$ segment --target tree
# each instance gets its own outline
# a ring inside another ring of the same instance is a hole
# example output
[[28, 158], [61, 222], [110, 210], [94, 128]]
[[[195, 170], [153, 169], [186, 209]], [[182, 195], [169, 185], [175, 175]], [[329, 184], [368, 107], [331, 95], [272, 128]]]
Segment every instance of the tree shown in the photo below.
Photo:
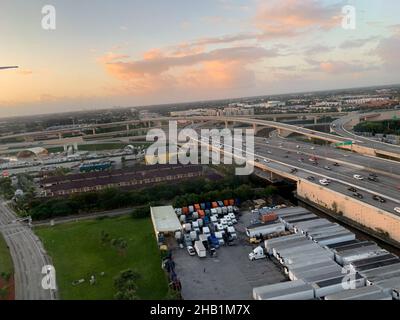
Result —
[[114, 279], [114, 286], [116, 290], [114, 297], [117, 300], [134, 300], [138, 299], [137, 293], [137, 282], [140, 278], [140, 274], [130, 269], [126, 269], [128, 270], [121, 271], [119, 275]]

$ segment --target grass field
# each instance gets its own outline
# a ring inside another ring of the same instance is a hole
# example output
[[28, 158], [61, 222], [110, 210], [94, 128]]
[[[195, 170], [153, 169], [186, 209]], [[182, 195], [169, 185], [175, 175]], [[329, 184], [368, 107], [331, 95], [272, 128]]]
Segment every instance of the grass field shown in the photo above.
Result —
[[13, 265], [10, 253], [5, 241], [2, 235], [0, 233], [0, 275], [4, 273], [11, 276], [8, 281], [4, 279], [6, 278], [0, 277], [0, 300], [14, 300], [14, 290], [13, 269]]
[[13, 272], [13, 266], [11, 256], [9, 250], [3, 237], [4, 236], [0, 234], [0, 275], [2, 272], [11, 273]]
[[[113, 284], [114, 277], [118, 275], [120, 271], [130, 268], [139, 273], [142, 277], [138, 281], [138, 298], [143, 299], [168, 299], [168, 288], [166, 276], [161, 268], [161, 261], [150, 219], [134, 219], [130, 217], [119, 217], [64, 224], [52, 227], [39, 228], [35, 231], [42, 240], [47, 251], [52, 258], [56, 271], [57, 282], [61, 299], [90, 299], [113, 299], [115, 292]], [[125, 253], [118, 252], [111, 244], [102, 244], [100, 235], [103, 230], [109, 234], [111, 238], [123, 238], [129, 243]], [[97, 283], [92, 286], [87, 282], [92, 273], [96, 276]], [[73, 287], [72, 282], [83, 278], [87, 280], [82, 284]], [[105, 276], [99, 275], [105, 271]]]

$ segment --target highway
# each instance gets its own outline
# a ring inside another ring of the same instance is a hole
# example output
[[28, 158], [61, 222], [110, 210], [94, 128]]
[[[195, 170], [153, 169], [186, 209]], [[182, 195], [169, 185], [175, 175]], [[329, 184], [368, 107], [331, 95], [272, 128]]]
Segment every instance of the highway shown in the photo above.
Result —
[[[399, 179], [388, 176], [378, 176], [379, 182], [368, 181], [367, 178], [372, 171], [366, 170], [357, 170], [352, 166], [346, 164], [342, 164], [338, 167], [334, 166], [332, 161], [323, 159], [322, 157], [317, 156], [318, 160], [318, 165], [313, 165], [307, 156], [296, 153], [302, 151], [288, 151], [275, 146], [268, 145], [260, 143], [256, 143], [255, 158], [260, 160], [260, 163], [266, 166], [287, 172], [298, 178], [306, 179], [312, 175], [315, 179], [314, 183], [319, 184], [319, 179], [327, 178], [333, 181], [330, 185], [325, 187], [350, 196], [351, 198], [353, 193], [348, 190], [349, 187], [354, 187], [365, 197], [359, 200], [392, 213], [398, 215], [393, 209], [400, 206], [400, 193], [396, 186], [399, 184]], [[373, 195], [379, 195], [387, 201], [384, 203], [380, 203], [372, 199]], [[361, 181], [353, 178], [354, 173], [364, 176], [365, 180]], [[299, 169], [297, 173], [290, 173], [293, 168]], [[263, 162], [264, 158], [270, 160], [270, 163]], [[324, 166], [329, 166], [331, 170], [324, 169]], [[302, 157], [305, 161], [298, 162]]]
[[[345, 125], [354, 119], [359, 118], [363, 116], [367, 116], [369, 114], [353, 114], [338, 119], [331, 123], [331, 130], [337, 134], [343, 137], [353, 140], [355, 139], [364, 145], [374, 149], [380, 150], [393, 153], [400, 153], [400, 146], [378, 141], [370, 138], [357, 135], [353, 132], [347, 129]], [[399, 115], [400, 115], [400, 110], [398, 111]]]
[[16, 221], [17, 217], [8, 207], [2, 199], [0, 202], [0, 231], [3, 235], [10, 251], [14, 267], [15, 289], [15, 300], [53, 300], [58, 298], [55, 290], [43, 290], [41, 283], [44, 276], [41, 271], [43, 266], [51, 264], [49, 259], [39, 239], [28, 226], [21, 222]]

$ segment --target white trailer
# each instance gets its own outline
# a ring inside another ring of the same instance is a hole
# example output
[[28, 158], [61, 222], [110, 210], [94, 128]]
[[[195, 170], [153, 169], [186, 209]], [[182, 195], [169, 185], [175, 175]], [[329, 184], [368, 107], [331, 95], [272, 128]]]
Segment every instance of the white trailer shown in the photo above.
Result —
[[198, 256], [201, 258], [206, 257], [206, 250], [202, 242], [200, 241], [195, 241], [194, 247]]
[[279, 222], [275, 223], [267, 224], [259, 224], [246, 228], [246, 233], [248, 237], [252, 238], [260, 235], [264, 236], [269, 234], [282, 232], [285, 231], [285, 227], [283, 223]]

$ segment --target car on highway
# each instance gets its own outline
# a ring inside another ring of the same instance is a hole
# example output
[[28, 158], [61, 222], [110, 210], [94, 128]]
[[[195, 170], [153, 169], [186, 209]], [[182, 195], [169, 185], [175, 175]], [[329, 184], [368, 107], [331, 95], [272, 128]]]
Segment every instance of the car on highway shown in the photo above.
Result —
[[353, 178], [357, 180], [364, 180], [364, 177], [361, 175], [356, 174], [352, 176], [354, 177]]
[[322, 185], [326, 186], [330, 184], [330, 181], [327, 179], [323, 179], [319, 180], [319, 183]]
[[298, 158], [298, 162], [303, 163], [304, 161], [301, 157], [299, 160]]
[[192, 256], [196, 255], [196, 252], [194, 248], [192, 247], [194, 246], [188, 246], [187, 249], [188, 254], [191, 256]]
[[270, 160], [267, 159], [263, 159], [263, 162], [268, 163], [270, 163]]
[[298, 169], [297, 168], [293, 168], [293, 170], [292, 168], [290, 172], [293, 173], [297, 173], [298, 171]]
[[314, 150], [315, 150], [315, 147], [312, 147], [309, 149]]
[[272, 154], [272, 153], [269, 149], [267, 152], [268, 154]]
[[374, 195], [373, 198], [375, 201], [379, 201], [381, 203], [385, 203], [386, 201], [385, 199], [378, 195]]
[[379, 181], [376, 177], [370, 176], [369, 175], [368, 180], [374, 182], [379, 182]]
[[324, 170], [325, 169], [329, 171], [333, 170], [330, 168], [332, 167], [326, 166], [324, 166]]
[[255, 159], [255, 162], [260, 162], [260, 160], [259, 159]]
[[352, 192], [356, 192], [359, 190], [355, 189], [357, 188], [351, 187], [347, 189]]
[[340, 166], [339, 163], [335, 162], [333, 165], [333, 166], [338, 167]]
[[309, 176], [308, 175], [307, 180], [311, 181], [315, 181], [315, 177], [311, 176]]
[[394, 211], [400, 214], [400, 207], [396, 207], [395, 206]]
[[357, 192], [355, 192], [354, 191], [353, 196], [360, 199], [363, 199], [363, 195]]

